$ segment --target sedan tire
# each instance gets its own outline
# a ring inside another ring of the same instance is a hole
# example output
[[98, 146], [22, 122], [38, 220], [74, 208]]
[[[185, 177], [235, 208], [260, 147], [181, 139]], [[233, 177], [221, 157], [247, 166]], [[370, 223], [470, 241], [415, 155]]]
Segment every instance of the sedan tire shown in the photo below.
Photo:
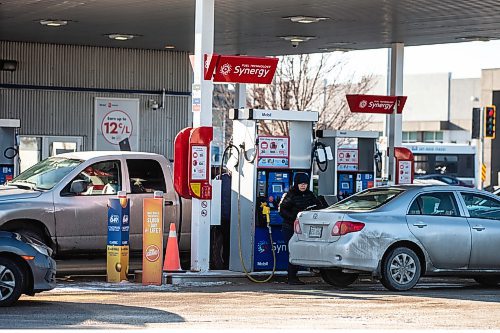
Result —
[[488, 287], [499, 287], [500, 283], [500, 276], [482, 276], [474, 278], [476, 282], [477, 282], [482, 285]]
[[24, 278], [23, 269], [14, 261], [9, 258], [0, 257], [0, 307], [10, 306], [19, 299], [23, 291], [24, 282]]
[[382, 270], [382, 276], [381, 283], [388, 289], [394, 291], [405, 291], [409, 290], [415, 286], [419, 280], [421, 273], [421, 265], [418, 257], [414, 251], [405, 247], [399, 247], [394, 249], [388, 254], [383, 263]]
[[336, 269], [321, 269], [321, 275], [324, 281], [333, 286], [342, 288], [347, 287], [356, 281], [359, 275], [355, 273], [344, 273], [340, 270]]

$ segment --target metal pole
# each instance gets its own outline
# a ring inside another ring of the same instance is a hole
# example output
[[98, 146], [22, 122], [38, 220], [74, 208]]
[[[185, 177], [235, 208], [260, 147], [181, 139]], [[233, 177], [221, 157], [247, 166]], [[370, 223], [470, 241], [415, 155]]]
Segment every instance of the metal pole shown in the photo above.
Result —
[[[386, 116], [386, 124], [385, 129], [388, 140], [387, 144], [388, 154], [388, 160], [385, 164], [385, 173], [388, 179], [388, 184], [393, 185], [395, 182], [395, 165], [394, 148], [402, 145], [402, 115], [396, 113], [397, 107], [396, 105], [392, 114]], [[403, 71], [404, 49], [404, 43], [393, 43], [389, 52], [388, 80], [387, 89], [388, 95], [395, 96], [401, 96], [403, 93]]]
[[[192, 90], [193, 107], [192, 111], [193, 115], [193, 127], [212, 126], [212, 108], [213, 84], [211, 80], [204, 80], [204, 54], [211, 55], [213, 52], [214, 28], [214, 0], [196, 0], [195, 19], [195, 50], [194, 73], [194, 80]], [[202, 200], [192, 198], [192, 205], [191, 228], [191, 271], [208, 271], [209, 267], [211, 210], [211, 200], [204, 200], [206, 207], [201, 207]], [[209, 174], [211, 169], [211, 162], [208, 158], [209, 168]], [[201, 214], [202, 209], [205, 209], [207, 213]], [[196, 108], [194, 107], [196, 103], [199, 103]]]
[[480, 153], [479, 162], [480, 160], [479, 166], [479, 170], [480, 177], [479, 188], [481, 191], [484, 187], [484, 182], [482, 176], [482, 169], [484, 162], [484, 141], [485, 123], [484, 125], [485, 119], [485, 108], [481, 108], [480, 117]]

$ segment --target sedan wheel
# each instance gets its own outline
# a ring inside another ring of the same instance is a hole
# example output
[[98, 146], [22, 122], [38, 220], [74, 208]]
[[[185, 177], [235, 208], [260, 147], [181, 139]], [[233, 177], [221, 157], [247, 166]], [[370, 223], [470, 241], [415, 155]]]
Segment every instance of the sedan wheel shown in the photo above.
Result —
[[333, 286], [342, 288], [350, 285], [355, 282], [359, 275], [355, 273], [344, 273], [340, 270], [336, 269], [323, 269], [320, 271], [322, 277], [324, 281]]
[[23, 272], [17, 263], [8, 258], [0, 258], [0, 307], [4, 306], [8, 306], [12, 304], [18, 300], [22, 293], [24, 283]]
[[414, 287], [420, 278], [421, 272], [421, 267], [419, 259], [415, 252], [408, 248], [400, 247], [392, 250], [388, 255], [384, 261], [382, 269], [382, 277], [381, 282], [387, 289], [395, 291], [405, 291]]

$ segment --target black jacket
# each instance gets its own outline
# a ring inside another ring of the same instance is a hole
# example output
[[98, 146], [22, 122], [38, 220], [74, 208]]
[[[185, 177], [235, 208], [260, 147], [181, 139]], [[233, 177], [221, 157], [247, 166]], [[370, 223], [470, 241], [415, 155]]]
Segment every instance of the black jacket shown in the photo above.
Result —
[[279, 213], [283, 220], [283, 224], [292, 227], [298, 213], [302, 211], [322, 208], [322, 204], [316, 197], [313, 192], [308, 189], [302, 192], [295, 186], [285, 194], [282, 199], [279, 205]]

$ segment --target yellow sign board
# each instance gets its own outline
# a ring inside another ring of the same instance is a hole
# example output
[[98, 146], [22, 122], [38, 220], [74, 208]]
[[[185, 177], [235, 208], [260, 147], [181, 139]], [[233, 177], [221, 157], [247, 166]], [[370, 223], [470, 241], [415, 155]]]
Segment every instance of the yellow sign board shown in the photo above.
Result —
[[482, 164], [481, 169], [481, 179], [483, 183], [486, 179], [487, 173], [487, 169], [485, 164]]
[[163, 237], [163, 198], [144, 198], [143, 202], [143, 266], [142, 285], [162, 285], [162, 279]]
[[127, 279], [127, 275], [129, 267], [129, 245], [121, 246], [107, 245], [107, 282], [120, 282]]

